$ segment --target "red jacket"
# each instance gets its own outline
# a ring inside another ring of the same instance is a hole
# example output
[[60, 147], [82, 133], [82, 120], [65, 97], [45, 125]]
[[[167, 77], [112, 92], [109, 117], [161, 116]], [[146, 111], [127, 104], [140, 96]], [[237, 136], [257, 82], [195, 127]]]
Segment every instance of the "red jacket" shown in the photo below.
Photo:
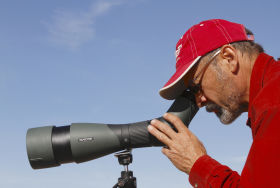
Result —
[[280, 62], [275, 60], [270, 56], [264, 53], [263, 53], [258, 56], [253, 68], [250, 83], [250, 94], [249, 99], [248, 124], [251, 128], [253, 137], [253, 142], [243, 170], [241, 176], [236, 172], [231, 170], [229, 167], [222, 165], [207, 155], [200, 157], [195, 163], [191, 170], [189, 177], [189, 181], [194, 187], [203, 188], [233, 188], [237, 187], [250, 188], [280, 188]]

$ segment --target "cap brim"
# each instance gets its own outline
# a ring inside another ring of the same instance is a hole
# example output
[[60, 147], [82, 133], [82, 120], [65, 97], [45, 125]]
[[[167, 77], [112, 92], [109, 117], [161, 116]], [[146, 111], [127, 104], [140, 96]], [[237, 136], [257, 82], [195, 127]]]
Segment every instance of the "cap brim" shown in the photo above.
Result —
[[197, 58], [190, 63], [183, 66], [176, 70], [176, 71], [166, 84], [165, 84], [163, 88], [161, 88], [159, 92], [160, 96], [166, 99], [171, 100], [175, 99], [177, 97], [186, 89], [187, 89], [182, 78], [186, 75], [193, 66], [198, 62], [201, 57], [202, 56], [198, 56]]

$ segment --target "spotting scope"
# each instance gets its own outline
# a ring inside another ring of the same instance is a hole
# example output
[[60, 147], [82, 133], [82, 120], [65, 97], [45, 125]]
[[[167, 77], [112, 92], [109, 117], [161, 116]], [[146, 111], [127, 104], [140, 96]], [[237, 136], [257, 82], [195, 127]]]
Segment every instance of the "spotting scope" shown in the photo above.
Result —
[[[91, 160], [116, 152], [127, 149], [156, 146], [165, 146], [147, 131], [147, 127], [150, 123], [151, 120], [144, 121], [126, 124], [112, 124], [90, 123], [74, 123], [70, 125], [58, 127], [54, 126], [48, 126], [28, 129], [26, 139], [27, 152], [29, 161], [33, 169], [40, 169], [58, 166], [61, 164], [74, 162], [79, 163]], [[198, 110], [194, 97], [190, 92], [186, 91], [175, 100], [167, 112], [174, 114], [181, 119], [186, 126], [188, 126]], [[168, 124], [170, 126], [176, 131], [176, 129], [168, 122], [161, 117], [155, 119], [157, 119]]]

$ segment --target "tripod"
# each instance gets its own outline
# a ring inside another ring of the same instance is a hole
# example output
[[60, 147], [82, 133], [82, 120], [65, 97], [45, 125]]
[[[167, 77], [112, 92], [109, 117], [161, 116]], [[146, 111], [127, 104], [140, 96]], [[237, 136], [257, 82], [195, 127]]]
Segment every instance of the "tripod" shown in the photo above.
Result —
[[115, 188], [135, 188], [137, 187], [136, 182], [136, 177], [133, 177], [133, 172], [128, 170], [128, 166], [131, 162], [132, 164], [132, 157], [131, 150], [126, 150], [115, 154], [115, 157], [117, 157], [119, 162], [119, 164], [124, 166], [124, 171], [121, 172], [121, 176], [122, 177], [118, 178], [118, 182], [112, 187]]

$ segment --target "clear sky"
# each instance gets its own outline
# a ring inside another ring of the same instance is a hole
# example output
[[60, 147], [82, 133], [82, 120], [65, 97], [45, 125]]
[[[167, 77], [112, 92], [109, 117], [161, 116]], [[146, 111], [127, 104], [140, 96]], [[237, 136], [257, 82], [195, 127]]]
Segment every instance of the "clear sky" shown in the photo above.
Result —
[[[69, 164], [54, 168], [34, 171], [30, 166], [26, 155], [25, 136], [28, 128], [51, 125], [66, 125], [76, 122], [107, 123], [127, 123], [150, 119], [161, 116], [173, 102], [162, 99], [157, 92], [175, 71], [175, 61], [174, 54], [176, 42], [187, 29], [203, 20], [214, 18], [220, 18], [243, 24], [254, 32], [256, 41], [263, 45], [267, 53], [277, 58], [280, 54], [278, 49], [280, 28], [279, 19], [279, 10], [280, 4], [278, 0], [254, 1], [235, 0], [229, 1], [175, 0], [171, 1], [157, 0], [75, 0], [46, 1], [40, 0], [2, 0], [0, 6], [0, 117], [1, 135], [0, 178], [0, 187], [12, 188], [16, 187], [31, 188], [67, 187], [102, 188], [113, 187], [123, 169], [118, 163], [116, 158], [112, 155], [81, 164]], [[210, 156], [240, 173], [252, 141], [250, 129], [245, 125], [247, 112], [229, 126], [222, 125], [215, 116], [201, 109], [192, 122], [190, 128], [204, 143]], [[130, 168], [136, 177], [139, 188], [159, 187], [163, 188], [178, 187], [189, 187], [188, 176], [177, 170], [161, 152], [159, 148], [134, 149], [134, 161]]]

